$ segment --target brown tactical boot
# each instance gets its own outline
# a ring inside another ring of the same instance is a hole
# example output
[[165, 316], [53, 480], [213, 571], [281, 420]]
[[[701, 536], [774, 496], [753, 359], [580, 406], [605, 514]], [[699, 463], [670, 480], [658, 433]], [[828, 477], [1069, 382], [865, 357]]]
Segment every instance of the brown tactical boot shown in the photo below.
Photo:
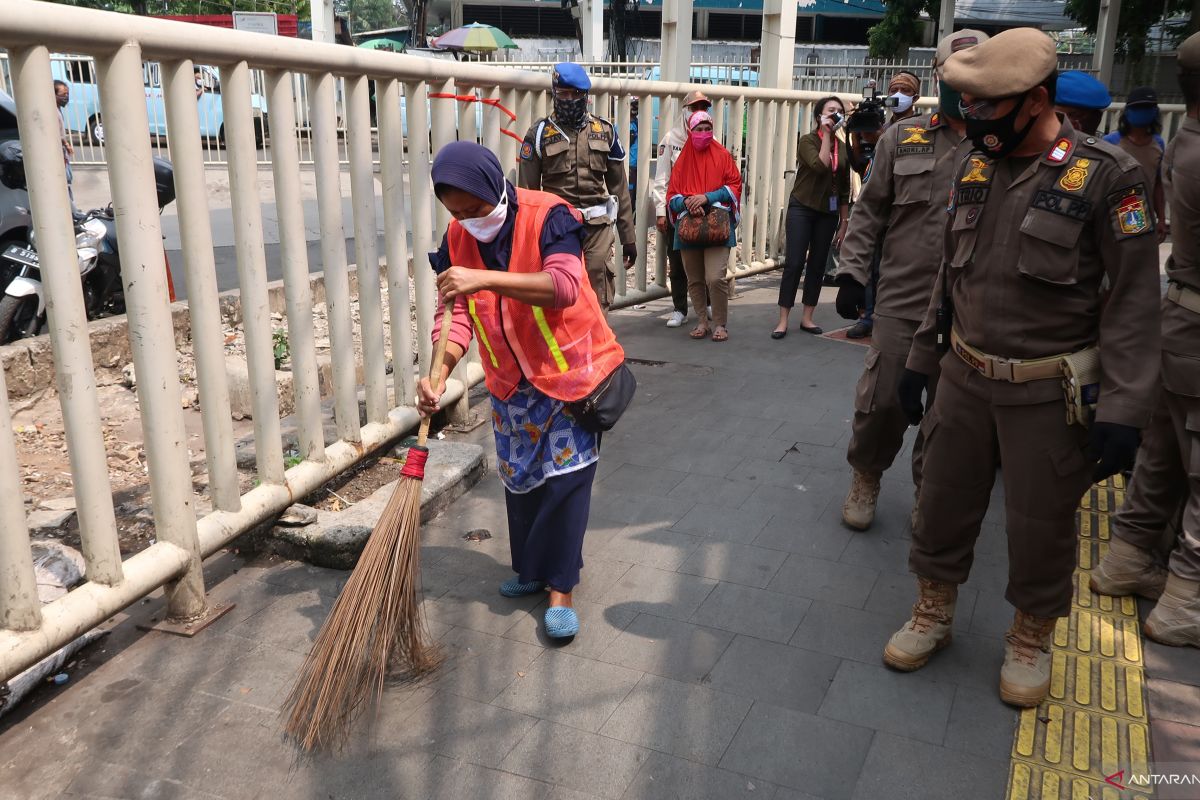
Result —
[[1057, 618], [1043, 618], [1030, 615], [1017, 610], [1013, 623], [1005, 637], [1005, 656], [1000, 675], [999, 691], [1002, 700], [1011, 705], [1024, 708], [1037, 706], [1047, 695], [1051, 679], [1050, 641], [1057, 622]]
[[1172, 573], [1168, 576], [1164, 590], [1157, 604], [1146, 619], [1143, 628], [1144, 633], [1153, 640], [1166, 645], [1200, 647], [1200, 582], [1185, 580]]
[[1138, 595], [1155, 601], [1162, 594], [1167, 578], [1167, 572], [1157, 561], [1153, 553], [1142, 549], [1113, 535], [1106, 554], [1089, 576], [1092, 591], [1105, 595], [1116, 596]]
[[955, 608], [958, 588], [957, 584], [938, 582], [918, 577], [919, 598], [914, 605], [911, 619], [892, 636], [885, 648], [883, 658], [886, 665], [898, 670], [908, 672], [916, 670], [923, 666], [933, 654], [951, 643], [952, 639], [951, 627]]
[[870, 527], [874, 519], [876, 504], [880, 489], [881, 474], [877, 473], [870, 473], [854, 470], [850, 489], [843, 506], [843, 520], [846, 525], [857, 530], [864, 531]]

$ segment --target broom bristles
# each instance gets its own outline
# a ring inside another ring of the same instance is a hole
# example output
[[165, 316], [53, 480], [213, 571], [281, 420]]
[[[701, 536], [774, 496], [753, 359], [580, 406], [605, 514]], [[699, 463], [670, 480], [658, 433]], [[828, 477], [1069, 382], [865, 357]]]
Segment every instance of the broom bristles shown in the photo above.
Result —
[[421, 480], [402, 476], [357, 563], [299, 671], [298, 680], [284, 703], [285, 734], [306, 751], [339, 749], [346, 741], [355, 718], [369, 703], [377, 708], [391, 664], [414, 678], [437, 667], [442, 655], [430, 644], [421, 604], [419, 585], [419, 531]]

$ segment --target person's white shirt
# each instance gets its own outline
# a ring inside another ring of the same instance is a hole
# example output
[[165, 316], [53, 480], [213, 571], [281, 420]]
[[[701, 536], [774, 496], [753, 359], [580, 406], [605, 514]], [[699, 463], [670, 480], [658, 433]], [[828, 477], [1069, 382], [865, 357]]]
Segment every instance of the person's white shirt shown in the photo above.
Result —
[[666, 193], [671, 170], [686, 143], [687, 137], [682, 125], [669, 130], [659, 143], [655, 168], [655, 173], [651, 187], [651, 199], [654, 204], [656, 217], [661, 216], [666, 216]]

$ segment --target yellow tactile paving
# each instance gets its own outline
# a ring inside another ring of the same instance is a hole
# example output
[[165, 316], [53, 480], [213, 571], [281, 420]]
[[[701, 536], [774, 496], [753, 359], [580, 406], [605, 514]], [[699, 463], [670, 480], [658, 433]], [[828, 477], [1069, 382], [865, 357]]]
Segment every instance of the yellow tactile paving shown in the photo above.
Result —
[[1051, 695], [1038, 708], [1022, 711], [1015, 731], [1007, 800], [1151, 800], [1154, 792], [1144, 789], [1121, 789], [1105, 781], [1110, 776], [1147, 771], [1150, 759], [1149, 728], [1146, 714], [1142, 643], [1136, 604], [1133, 598], [1112, 598], [1091, 593], [1087, 575], [1107, 550], [1111, 534], [1111, 516], [1124, 500], [1124, 482], [1119, 477], [1092, 488], [1082, 501], [1079, 513], [1079, 566], [1075, 575], [1075, 593], [1070, 616], [1059, 621], [1053, 637]]

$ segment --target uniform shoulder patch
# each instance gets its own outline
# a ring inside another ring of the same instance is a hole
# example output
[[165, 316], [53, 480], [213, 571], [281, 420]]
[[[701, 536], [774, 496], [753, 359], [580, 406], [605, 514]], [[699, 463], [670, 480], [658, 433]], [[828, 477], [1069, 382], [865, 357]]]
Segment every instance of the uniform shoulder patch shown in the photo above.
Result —
[[520, 152], [520, 158], [523, 160], [531, 160], [533, 156], [534, 150], [532, 142], [526, 139], [522, 144]]
[[1139, 183], [1109, 195], [1108, 200], [1114, 216], [1115, 229], [1120, 237], [1130, 237], [1142, 235], [1152, 230], [1144, 184]]
[[930, 129], [940, 127], [942, 121], [939, 113], [936, 112], [931, 115], [929, 125]]
[[903, 129], [908, 136], [900, 141], [900, 145], [925, 145], [932, 144], [931, 140], [926, 137], [927, 130], [926, 128], [915, 126], [908, 126]]
[[1076, 157], [1057, 182], [1058, 187], [1066, 192], [1075, 193], [1082, 191], [1089, 179], [1090, 175], [1089, 171], [1093, 165], [1092, 159]]
[[985, 184], [990, 181], [992, 164], [987, 159], [975, 156], [969, 157], [969, 165], [959, 182], [961, 184]]
[[1058, 140], [1045, 158], [1054, 163], [1063, 163], [1073, 148], [1072, 142], [1065, 137]]

